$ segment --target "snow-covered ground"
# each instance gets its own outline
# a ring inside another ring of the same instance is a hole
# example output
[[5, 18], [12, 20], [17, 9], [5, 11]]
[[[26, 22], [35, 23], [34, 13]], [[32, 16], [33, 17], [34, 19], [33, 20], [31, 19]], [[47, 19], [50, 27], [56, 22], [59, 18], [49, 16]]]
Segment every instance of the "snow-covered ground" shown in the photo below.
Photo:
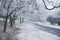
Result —
[[[20, 25], [18, 20], [17, 23], [16, 28], [17, 29], [13, 28], [10, 27], [6, 29], [8, 29], [7, 32], [12, 31], [10, 33], [11, 35], [10, 36], [11, 40], [60, 40], [60, 37], [53, 34], [39, 29], [34, 26], [36, 25], [33, 25], [33, 22], [25, 22], [21, 24]], [[34, 23], [38, 23], [37, 24], [45, 26], [54, 28], [59, 29], [60, 29], [60, 27], [58, 26], [51, 25], [47, 23], [38, 22], [34, 22]]]
[[[22, 24], [17, 27], [21, 29], [22, 30], [16, 31], [19, 33], [17, 34], [12, 38], [16, 38], [19, 40], [60, 40], [60, 37], [57, 36], [44, 31], [40, 30], [36, 28], [35, 27], [35, 26], [30, 23], [22, 23]], [[16, 39], [12, 39], [14, 40]]]

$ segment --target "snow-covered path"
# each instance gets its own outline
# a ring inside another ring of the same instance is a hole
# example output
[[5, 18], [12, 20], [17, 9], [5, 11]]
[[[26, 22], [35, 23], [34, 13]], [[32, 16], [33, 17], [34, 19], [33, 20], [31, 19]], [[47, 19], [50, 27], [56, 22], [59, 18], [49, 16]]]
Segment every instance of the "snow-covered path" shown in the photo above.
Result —
[[[55, 28], [43, 25], [35, 23], [33, 23], [35, 27], [41, 30], [52, 34], [60, 37], [60, 29], [59, 28]], [[55, 27], [56, 27], [56, 26], [55, 25]]]
[[31, 23], [24, 23], [18, 26], [20, 27], [18, 28], [22, 29], [18, 31], [18, 35], [17, 33], [14, 37], [17, 37], [18, 40], [60, 40], [60, 37], [57, 36], [45, 31], [39, 29], [35, 27], [36, 26]]

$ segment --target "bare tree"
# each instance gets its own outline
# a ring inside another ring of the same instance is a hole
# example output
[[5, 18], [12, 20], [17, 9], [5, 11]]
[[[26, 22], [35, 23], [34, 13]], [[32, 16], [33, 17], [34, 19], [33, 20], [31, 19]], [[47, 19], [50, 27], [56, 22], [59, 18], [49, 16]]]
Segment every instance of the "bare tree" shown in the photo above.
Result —
[[20, 10], [24, 7], [31, 4], [32, 0], [28, 3], [28, 1], [25, 5], [24, 1], [20, 0], [16, 0], [16, 2], [17, 4], [15, 6], [14, 2], [15, 0], [2, 0], [2, 5], [5, 10], [6, 10], [6, 14], [4, 27], [3, 31], [6, 32], [7, 22], [8, 18], [14, 13], [12, 12], [16, 12]]
[[[6, 18], [4, 26], [4, 33], [6, 30], [7, 22], [9, 10], [10, 6], [13, 1], [13, 0], [8, 1], [10, 0], [3, 0], [2, 3], [5, 10], [6, 8], [7, 13], [6, 14]], [[10, 2], [9, 3], [9, 4], [6, 3]]]
[[[16, 11], [16, 12], [25, 6], [26, 5], [20, 6], [15, 7], [12, 11], [11, 7], [12, 5], [13, 0], [3, 0], [2, 2], [3, 8], [8, 12], [6, 14], [4, 27], [3, 31], [5, 32], [6, 30], [7, 23], [8, 17], [12, 14], [13, 14], [14, 11]], [[10, 10], [11, 9], [11, 12]]]

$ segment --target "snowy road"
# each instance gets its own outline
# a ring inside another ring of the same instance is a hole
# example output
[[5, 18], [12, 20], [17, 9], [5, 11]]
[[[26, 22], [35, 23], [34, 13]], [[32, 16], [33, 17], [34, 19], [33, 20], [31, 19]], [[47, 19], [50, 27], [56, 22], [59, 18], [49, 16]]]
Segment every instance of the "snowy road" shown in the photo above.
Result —
[[52, 34], [60, 37], [60, 29], [58, 29], [54, 28], [41, 25], [37, 24], [38, 23], [33, 23], [35, 27], [41, 30]]

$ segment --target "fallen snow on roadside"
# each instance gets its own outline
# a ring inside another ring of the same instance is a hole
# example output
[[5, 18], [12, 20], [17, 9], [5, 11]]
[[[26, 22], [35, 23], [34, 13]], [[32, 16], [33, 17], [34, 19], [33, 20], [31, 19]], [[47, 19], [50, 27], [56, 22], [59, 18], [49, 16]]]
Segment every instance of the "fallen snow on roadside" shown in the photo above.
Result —
[[25, 23], [21, 24], [18, 28], [22, 29], [21, 30], [17, 32], [21, 32], [20, 33], [15, 35], [16, 38], [17, 36], [17, 39], [22, 40], [60, 40], [59, 37], [58, 37], [55, 35], [51, 34], [47, 32], [45, 32], [34, 27], [35, 26], [30, 23]]

